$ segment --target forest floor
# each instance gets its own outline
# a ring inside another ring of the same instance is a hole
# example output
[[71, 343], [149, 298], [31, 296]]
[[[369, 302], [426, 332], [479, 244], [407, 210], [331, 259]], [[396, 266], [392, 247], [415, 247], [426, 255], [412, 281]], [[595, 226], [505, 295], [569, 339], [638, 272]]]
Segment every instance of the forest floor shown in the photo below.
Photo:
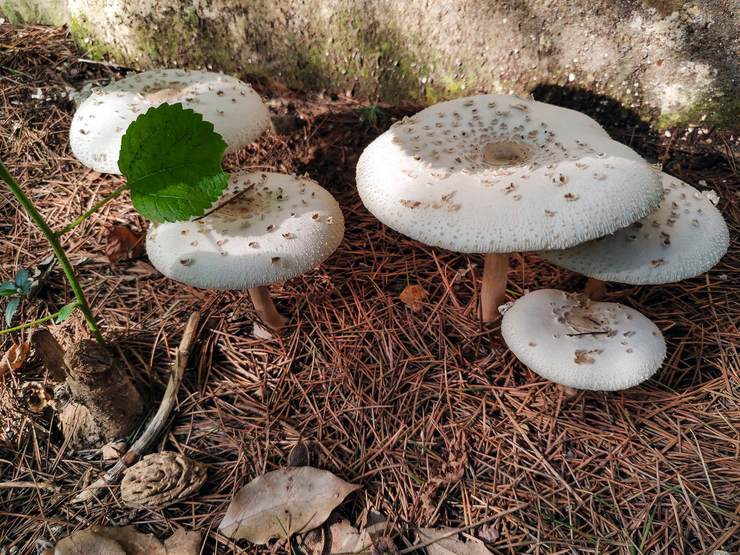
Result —
[[[162, 277], [142, 256], [112, 263], [105, 254], [111, 224], [142, 232], [146, 225], [123, 196], [71, 233], [65, 242], [90, 300], [132, 377], [156, 407], [185, 322], [192, 311], [200, 310], [209, 323], [200, 335], [180, 390], [173, 420], [155, 448], [178, 451], [208, 466], [208, 481], [195, 497], [162, 510], [133, 510], [122, 507], [114, 493], [80, 505], [68, 501], [105, 468], [99, 450], [72, 450], [63, 440], [53, 410], [35, 414], [24, 403], [23, 382], [49, 379], [34, 355], [23, 367], [0, 378], [0, 553], [32, 553], [76, 529], [94, 525], [132, 525], [163, 538], [180, 526], [204, 531], [204, 553], [263, 552], [220, 536], [216, 528], [233, 494], [255, 476], [283, 465], [292, 446], [302, 437], [318, 454], [316, 465], [362, 486], [341, 508], [356, 523], [374, 509], [388, 517], [388, 532], [400, 547], [409, 545], [414, 525], [467, 526], [512, 507], [523, 507], [472, 531], [495, 553], [710, 553], [716, 549], [740, 553], [740, 364], [737, 353], [740, 300], [738, 234], [740, 215], [736, 146], [731, 137], [708, 128], [657, 134], [637, 119], [584, 98], [579, 108], [599, 120], [614, 137], [694, 186], [716, 190], [734, 242], [720, 265], [701, 277], [666, 286], [634, 287], [610, 286], [609, 298], [636, 308], [657, 323], [669, 344], [664, 367], [645, 384], [620, 393], [583, 393], [567, 401], [553, 385], [529, 371], [505, 348], [495, 326], [482, 326], [476, 316], [476, 279], [481, 276], [482, 258], [427, 247], [386, 228], [364, 209], [354, 186], [354, 168], [361, 150], [394, 120], [419, 108], [379, 106], [377, 112], [350, 97], [302, 94], [259, 79], [254, 84], [276, 115], [277, 131], [224, 161], [229, 168], [307, 173], [336, 196], [347, 219], [346, 239], [322, 267], [272, 289], [278, 306], [292, 321], [281, 337], [254, 337], [252, 307], [246, 293], [197, 290]], [[67, 222], [120, 183], [120, 178], [91, 172], [75, 160], [68, 146], [72, 90], [121, 76], [124, 68], [87, 61], [62, 28], [0, 26], [0, 155], [46, 217], [56, 225]], [[4, 187], [0, 187], [0, 279], [9, 279], [19, 267], [35, 266], [50, 254], [49, 247]], [[509, 297], [540, 288], [581, 289], [585, 278], [550, 265], [531, 253], [512, 256]], [[73, 298], [60, 272], [54, 272], [34, 303], [23, 303], [20, 316], [27, 320], [53, 312]], [[52, 331], [64, 343], [85, 335], [83, 322], [75, 316]], [[420, 285], [428, 295], [417, 312], [402, 302], [398, 295], [410, 284]], [[2, 486], [11, 481], [37, 482], [37, 489]], [[0, 354], [12, 345], [7, 337], [0, 342]]]

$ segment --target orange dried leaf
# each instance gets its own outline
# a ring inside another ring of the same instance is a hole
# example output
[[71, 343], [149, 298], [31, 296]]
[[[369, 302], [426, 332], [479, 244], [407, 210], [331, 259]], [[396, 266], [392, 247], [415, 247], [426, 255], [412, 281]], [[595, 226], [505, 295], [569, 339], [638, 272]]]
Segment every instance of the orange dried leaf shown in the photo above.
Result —
[[144, 251], [144, 232], [134, 232], [127, 227], [123, 226], [113, 225], [108, 234], [106, 248], [106, 255], [111, 263], [129, 259], [136, 258], [142, 255]]
[[25, 342], [17, 344], [13, 344], [3, 356], [0, 362], [0, 376], [1, 376], [10, 371], [14, 371], [20, 369], [25, 362], [30, 351], [30, 343]]
[[408, 285], [402, 292], [399, 297], [401, 301], [412, 309], [413, 311], [418, 312], [422, 310], [423, 306], [423, 302], [427, 297], [427, 292], [421, 285]]

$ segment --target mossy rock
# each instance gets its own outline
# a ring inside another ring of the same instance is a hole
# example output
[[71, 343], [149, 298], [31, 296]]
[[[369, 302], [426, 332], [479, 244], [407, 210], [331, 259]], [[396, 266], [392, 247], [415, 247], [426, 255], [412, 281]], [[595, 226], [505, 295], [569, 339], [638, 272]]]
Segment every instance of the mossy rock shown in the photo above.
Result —
[[[451, 4], [411, 0], [403, 2], [336, 0], [215, 0], [198, 6], [184, 0], [129, 0], [113, 14], [105, 0], [0, 0], [7, 17], [26, 20], [35, 14], [48, 21], [47, 13], [64, 13], [74, 37], [93, 57], [105, 57], [140, 68], [169, 66], [208, 67], [241, 76], [254, 74], [272, 77], [298, 89], [349, 92], [359, 97], [390, 102], [408, 100], [429, 103], [482, 91], [527, 94], [542, 86], [585, 89], [659, 126], [711, 123], [727, 128], [737, 127], [740, 39], [736, 31], [740, 24], [731, 0], [698, 3], [686, 0], [530, 0], [493, 2], [465, 0]], [[29, 6], [46, 6], [33, 12]]]

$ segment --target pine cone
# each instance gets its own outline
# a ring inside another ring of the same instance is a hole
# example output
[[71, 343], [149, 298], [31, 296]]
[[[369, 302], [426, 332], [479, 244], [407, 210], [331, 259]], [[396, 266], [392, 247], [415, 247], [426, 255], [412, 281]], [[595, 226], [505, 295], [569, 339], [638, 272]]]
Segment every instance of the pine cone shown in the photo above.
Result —
[[126, 506], [136, 508], [160, 508], [181, 500], [197, 492], [206, 480], [206, 471], [205, 466], [175, 452], [162, 452], [148, 455], [142, 458], [138, 463], [127, 469], [121, 484], [121, 499]]

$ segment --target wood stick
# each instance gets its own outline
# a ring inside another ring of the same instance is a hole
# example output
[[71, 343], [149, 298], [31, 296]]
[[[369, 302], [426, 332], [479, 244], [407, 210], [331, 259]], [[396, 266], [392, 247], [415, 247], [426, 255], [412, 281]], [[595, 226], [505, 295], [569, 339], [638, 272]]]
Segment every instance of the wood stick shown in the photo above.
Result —
[[72, 499], [73, 503], [83, 502], [95, 496], [97, 490], [116, 484], [120, 481], [125, 470], [137, 462], [141, 456], [150, 446], [164, 429], [176, 401], [177, 392], [185, 370], [189, 356], [191, 347], [196, 337], [201, 316], [199, 312], [194, 312], [190, 316], [185, 328], [180, 344], [175, 354], [175, 358], [168, 383], [158, 410], [149, 422], [145, 430], [113, 467], [106, 472], [97, 480]]

